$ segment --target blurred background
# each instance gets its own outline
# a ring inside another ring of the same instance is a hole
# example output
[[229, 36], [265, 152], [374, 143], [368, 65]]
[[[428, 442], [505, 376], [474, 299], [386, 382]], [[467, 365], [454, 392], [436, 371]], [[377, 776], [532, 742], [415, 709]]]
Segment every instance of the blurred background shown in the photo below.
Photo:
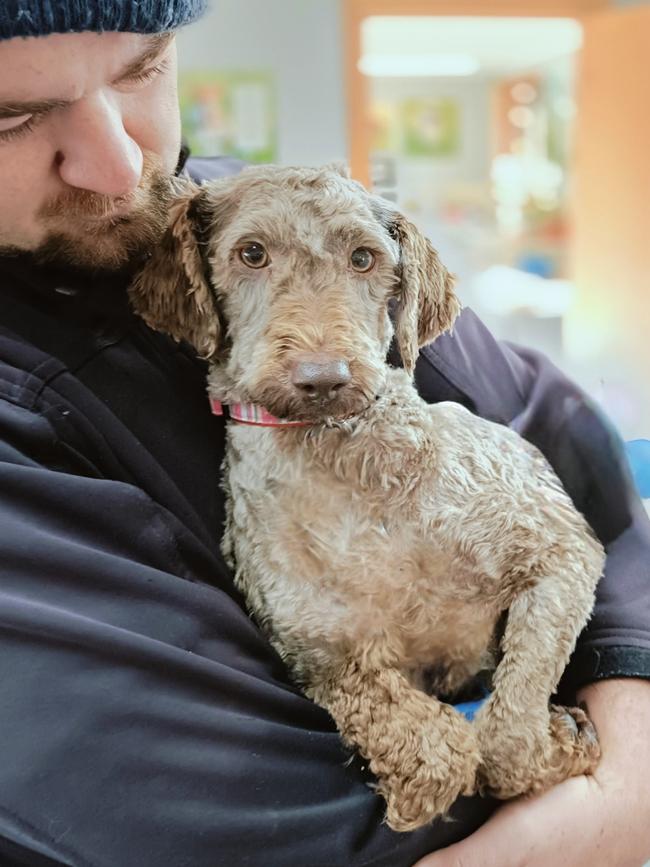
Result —
[[645, 497], [650, 495], [650, 0], [312, 0], [215, 0], [213, 12], [179, 36], [181, 100], [185, 133], [196, 155], [232, 154], [248, 161], [316, 165], [340, 159], [350, 163], [353, 175], [399, 205], [425, 231], [458, 279], [458, 293], [499, 337], [539, 348], [600, 403], [628, 442]]

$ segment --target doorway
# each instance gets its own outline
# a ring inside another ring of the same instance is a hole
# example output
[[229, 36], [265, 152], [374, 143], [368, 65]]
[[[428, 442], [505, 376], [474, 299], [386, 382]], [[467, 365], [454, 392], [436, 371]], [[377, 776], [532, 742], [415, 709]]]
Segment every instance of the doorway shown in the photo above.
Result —
[[601, 0], [546, 0], [542, 2], [467, 0], [345, 0], [348, 125], [353, 175], [394, 201], [424, 229], [458, 277], [460, 298], [475, 309], [496, 336], [533, 346], [548, 355], [602, 405], [626, 439], [650, 438], [650, 287], [646, 276], [650, 273], [650, 162], [644, 156], [650, 149], [647, 95], [650, 84], [650, 4], [622, 8]]

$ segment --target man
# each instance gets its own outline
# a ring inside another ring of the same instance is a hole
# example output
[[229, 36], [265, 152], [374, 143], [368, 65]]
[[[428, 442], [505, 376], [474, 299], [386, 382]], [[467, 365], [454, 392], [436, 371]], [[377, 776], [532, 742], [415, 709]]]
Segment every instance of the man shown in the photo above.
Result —
[[125, 295], [129, 274], [163, 232], [169, 177], [177, 170], [202, 178], [224, 170], [220, 162], [179, 160], [180, 140], [172, 31], [198, 15], [201, 0], [58, 0], [13, 0], [0, 6], [0, 651], [2, 695], [0, 702], [0, 865], [178, 867], [411, 865], [426, 853], [424, 864], [638, 865], [650, 852], [645, 784], [650, 768], [650, 600], [650, 530], [625, 468], [619, 440], [574, 387], [537, 354], [497, 344], [469, 310], [462, 315], [454, 339], [443, 338], [421, 353], [416, 379], [427, 400], [457, 399], [484, 416], [512, 425], [544, 450], [609, 551], [595, 615], [560, 686], [564, 696], [585, 699], [601, 735], [604, 756], [596, 777], [571, 780], [542, 797], [502, 807], [474, 834], [496, 806], [478, 798], [459, 801], [452, 820], [401, 836], [382, 826], [383, 807], [358, 756], [350, 760], [328, 716], [293, 688], [281, 663], [244, 611], [217, 547], [224, 506], [218, 480], [225, 432], [221, 421], [211, 416], [204, 390], [204, 367], [189, 350], [152, 331], [130, 313]]

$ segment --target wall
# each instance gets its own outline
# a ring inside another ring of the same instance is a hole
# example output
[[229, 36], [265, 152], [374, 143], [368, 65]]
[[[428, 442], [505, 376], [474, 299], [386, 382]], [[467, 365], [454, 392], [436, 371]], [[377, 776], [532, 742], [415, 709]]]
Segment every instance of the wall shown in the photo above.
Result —
[[339, 0], [214, 0], [211, 11], [201, 20], [179, 34], [179, 63], [181, 69], [269, 69], [276, 75], [279, 105], [279, 162], [286, 164], [318, 164], [347, 158], [342, 46], [342, 29]]

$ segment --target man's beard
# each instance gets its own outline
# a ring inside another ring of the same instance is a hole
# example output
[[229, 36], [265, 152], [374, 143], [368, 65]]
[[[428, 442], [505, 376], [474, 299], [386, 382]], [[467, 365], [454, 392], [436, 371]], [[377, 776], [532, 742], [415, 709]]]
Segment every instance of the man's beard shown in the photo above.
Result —
[[[47, 201], [36, 216], [48, 229], [45, 238], [35, 248], [23, 249], [16, 247], [0, 248], [0, 255], [27, 253], [36, 264], [96, 271], [111, 271], [129, 270], [137, 266], [160, 240], [167, 226], [168, 208], [173, 196], [171, 176], [160, 168], [160, 159], [145, 152], [142, 176], [136, 190], [128, 196], [115, 198], [79, 189], [72, 188]], [[117, 209], [123, 213], [110, 217]]]

